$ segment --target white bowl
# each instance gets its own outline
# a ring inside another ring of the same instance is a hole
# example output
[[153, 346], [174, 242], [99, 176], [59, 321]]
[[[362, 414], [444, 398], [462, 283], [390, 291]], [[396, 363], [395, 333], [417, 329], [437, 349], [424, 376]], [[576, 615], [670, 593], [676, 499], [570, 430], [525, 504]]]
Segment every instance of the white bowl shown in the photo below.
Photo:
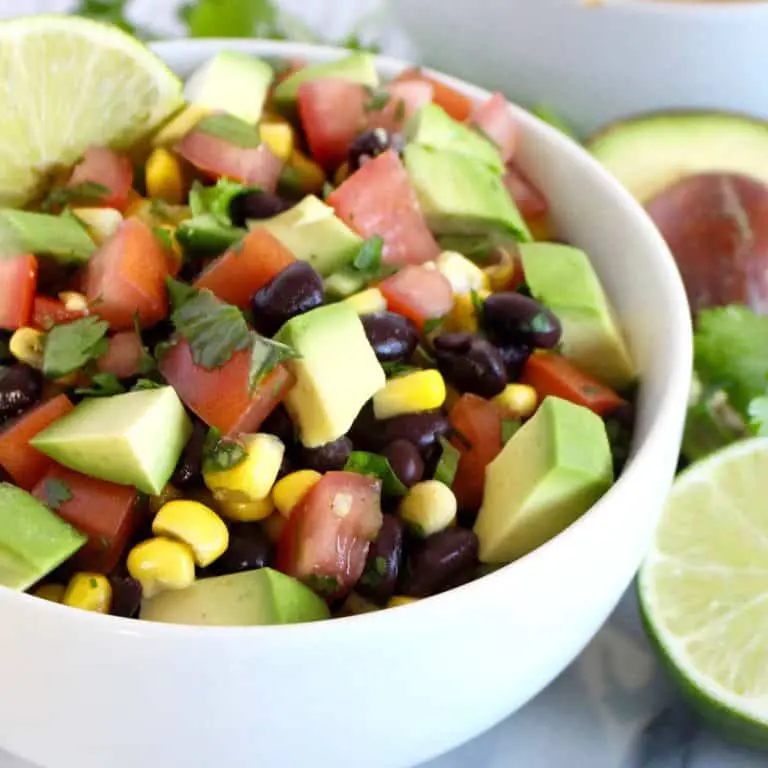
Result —
[[[620, 314], [642, 376], [634, 454], [620, 480], [596, 506], [560, 536], [519, 561], [487, 577], [437, 597], [389, 611], [309, 625], [256, 628], [197, 628], [140, 622], [80, 612], [0, 588], [0, 745], [46, 768], [212, 768], [290, 768], [356, 766], [395, 768], [415, 765], [472, 738], [513, 712], [541, 690], [576, 656], [603, 623], [630, 582], [648, 544], [675, 469], [691, 369], [691, 333], [685, 293], [670, 253], [648, 218], [627, 192], [578, 146], [521, 111], [514, 110], [524, 130], [523, 168], [548, 194], [557, 223], [573, 242], [587, 250]], [[160, 43], [155, 49], [184, 76], [223, 46], [267, 56], [295, 56], [318, 62], [339, 56], [339, 51], [298, 44], [212, 40]], [[406, 64], [382, 57], [380, 71], [391, 78]], [[446, 79], [473, 99], [486, 98], [483, 90]]]
[[556, 109], [578, 129], [586, 133], [630, 114], [660, 109], [703, 108], [730, 109], [768, 117], [768, 47], [765, 43], [765, 31], [768, 27], [768, 2], [667, 2], [657, 0], [477, 0], [390, 0], [391, 14], [426, 62], [447, 72], [504, 92], [524, 104], [543, 103]]

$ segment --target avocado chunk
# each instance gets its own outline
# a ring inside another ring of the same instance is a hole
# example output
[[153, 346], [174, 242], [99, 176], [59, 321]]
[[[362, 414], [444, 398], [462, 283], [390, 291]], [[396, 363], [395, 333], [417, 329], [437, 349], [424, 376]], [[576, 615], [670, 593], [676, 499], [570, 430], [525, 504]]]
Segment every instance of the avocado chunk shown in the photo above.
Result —
[[284, 403], [293, 420], [299, 425], [301, 443], [308, 448], [318, 447], [335, 440], [346, 434], [365, 403], [385, 384], [385, 374], [366, 336], [361, 320], [353, 308], [342, 302], [321, 307], [293, 318], [282, 327], [275, 338], [295, 349], [300, 357], [286, 362], [296, 377], [296, 383], [286, 396]]
[[186, 102], [211, 111], [222, 111], [255, 125], [261, 118], [266, 96], [274, 76], [272, 68], [267, 62], [244, 53], [235, 51], [221, 51], [193, 73], [186, 83], [184, 95]]
[[44, 577], [77, 552], [87, 542], [87, 537], [68, 524], [30, 494], [17, 487], [7, 483], [0, 483], [0, 585], [10, 588], [23, 591]]
[[55, 215], [7, 209], [1, 209], [0, 214], [0, 253], [16, 254], [25, 253], [50, 256], [62, 264], [84, 264], [96, 250], [96, 245], [81, 222], [71, 213]]
[[590, 410], [555, 397], [546, 397], [533, 417], [518, 430], [486, 470], [483, 502], [474, 529], [479, 541], [479, 557], [483, 563], [508, 563], [535, 549], [561, 532], [591, 507], [612, 486], [613, 474], [611, 451], [603, 420]]
[[328, 606], [324, 601], [301, 582], [278, 571], [266, 568], [199, 580], [184, 590], [163, 592], [143, 602], [140, 613], [140, 619], [158, 622], [193, 625], [218, 626], [244, 626], [289, 624], [316, 621], [330, 618]]
[[133, 486], [145, 493], [156, 495], [162, 491], [172, 474], [192, 431], [192, 425], [173, 387], [163, 387], [107, 397], [85, 399], [70, 412], [34, 437], [30, 444], [64, 466], [89, 476], [123, 485]]
[[263, 226], [285, 246], [296, 258], [307, 262], [322, 276], [327, 276], [344, 266], [348, 265], [355, 257], [364, 241], [335, 215], [334, 210], [314, 195], [308, 195], [294, 207], [270, 219], [253, 222], [253, 226]]
[[434, 150], [410, 143], [405, 150], [405, 165], [430, 230], [437, 235], [480, 235], [498, 232], [509, 234], [519, 241], [528, 242], [533, 237], [499, 175], [486, 165], [458, 152]]
[[219, 253], [226, 250], [236, 242], [246, 236], [247, 230], [238, 227], [227, 225], [211, 213], [204, 213], [180, 223], [175, 234], [179, 243], [186, 248], [195, 251]]
[[278, 107], [291, 107], [296, 101], [300, 85], [306, 82], [326, 78], [342, 79], [373, 88], [379, 86], [379, 77], [376, 69], [374, 56], [366, 52], [355, 52], [349, 55], [334, 61], [321, 63], [305, 67], [293, 73], [276, 86], [273, 93], [273, 100]]
[[651, 113], [613, 124], [589, 140], [587, 146], [594, 156], [614, 174], [640, 202], [647, 203], [661, 191], [690, 175], [705, 173], [737, 173], [768, 183], [768, 123], [737, 114], [712, 112]]
[[348, 267], [328, 276], [324, 281], [324, 289], [327, 300], [336, 301], [345, 299], [363, 289], [367, 283], [367, 279], [365, 274], [350, 267]]
[[504, 164], [496, 145], [472, 128], [451, 118], [440, 106], [431, 103], [423, 106], [410, 117], [405, 127], [405, 134], [408, 142], [430, 149], [455, 152], [466, 155], [486, 165], [500, 175], [504, 173]]
[[555, 313], [562, 325], [561, 354], [581, 369], [614, 388], [622, 389], [632, 384], [636, 377], [636, 372], [614, 312], [586, 253], [574, 247], [549, 243], [520, 244], [519, 251], [528, 287], [532, 295]]

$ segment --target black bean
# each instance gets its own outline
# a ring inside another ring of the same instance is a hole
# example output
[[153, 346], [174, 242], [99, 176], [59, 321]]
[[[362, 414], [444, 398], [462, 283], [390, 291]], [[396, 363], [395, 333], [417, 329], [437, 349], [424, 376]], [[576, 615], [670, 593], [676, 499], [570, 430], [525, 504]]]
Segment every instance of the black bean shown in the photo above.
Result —
[[15, 364], [6, 368], [0, 368], [0, 420], [21, 414], [37, 402], [41, 396], [43, 383], [41, 373], [23, 364]]
[[361, 316], [361, 320], [367, 337], [380, 362], [392, 362], [405, 360], [412, 355], [418, 343], [418, 333], [414, 325], [406, 317], [389, 311]]
[[270, 218], [279, 214], [292, 207], [293, 203], [271, 192], [265, 191], [245, 193], [234, 197], [230, 203], [230, 217], [234, 225], [243, 228], [248, 220], [260, 220]]
[[211, 573], [218, 575], [224, 575], [262, 568], [271, 565], [273, 558], [273, 545], [262, 527], [256, 523], [243, 522], [229, 524], [229, 544], [225, 553], [212, 563], [208, 569]]
[[452, 527], [431, 536], [411, 552], [407, 558], [401, 575], [399, 589], [402, 594], [415, 597], [426, 597], [450, 588], [463, 573], [477, 564], [478, 540], [473, 532], [459, 527]]
[[402, 521], [395, 516], [387, 514], [383, 516], [383, 524], [378, 536], [375, 541], [371, 544], [363, 573], [355, 589], [361, 595], [379, 604], [383, 605], [394, 593], [401, 565], [403, 552], [403, 537], [404, 533]]
[[[348, 157], [348, 161], [350, 172], [354, 172], [365, 162], [376, 157], [391, 148], [393, 144], [392, 138], [385, 129], [379, 127], [374, 129], [367, 130], [358, 135], [350, 146]], [[395, 140], [395, 148], [397, 149], [397, 140]]]
[[407, 414], [376, 422], [376, 432], [370, 437], [380, 448], [397, 440], [406, 440], [417, 446], [421, 451], [425, 451], [438, 442], [439, 437], [449, 434], [450, 425], [446, 416], [441, 411], [429, 411], [416, 414]]
[[261, 425], [260, 430], [262, 432], [274, 435], [280, 439], [287, 447], [295, 443], [296, 429], [294, 424], [285, 408], [282, 405], [277, 407]]
[[423, 478], [425, 466], [424, 461], [417, 447], [408, 440], [398, 439], [385, 446], [381, 453], [388, 461], [393, 470], [403, 484], [410, 488]]
[[611, 411], [603, 417], [605, 424], [612, 455], [615, 475], [618, 476], [623, 470], [629, 457], [634, 430], [635, 412], [632, 403], [627, 403]]
[[140, 583], [136, 579], [126, 576], [111, 575], [109, 579], [112, 590], [112, 601], [110, 611], [112, 615], [128, 618], [137, 618], [140, 609], [142, 597], [142, 588]]
[[204, 446], [208, 431], [207, 426], [199, 420], [195, 420], [192, 434], [185, 447], [171, 479], [171, 485], [182, 488], [200, 484], [202, 480], [202, 469]]
[[509, 381], [504, 361], [499, 351], [487, 340], [474, 336], [470, 337], [468, 347], [462, 334], [457, 335], [463, 338], [456, 339], [457, 334], [447, 334], [449, 347], [445, 347], [446, 342], [439, 335], [434, 342], [437, 367], [449, 383], [462, 392], [468, 392], [490, 398], [500, 393]]
[[323, 281], [319, 274], [306, 262], [296, 261], [285, 268], [268, 283], [256, 292], [251, 299], [251, 307], [254, 324], [259, 331], [270, 336], [277, 332], [284, 322], [295, 316], [314, 309], [323, 303], [324, 293]]
[[533, 350], [531, 346], [521, 343], [514, 344], [497, 345], [497, 348], [505, 364], [509, 380], [516, 381], [520, 378], [524, 367]]
[[436, 337], [433, 342], [434, 348], [442, 352], [467, 353], [472, 345], [473, 337], [471, 333], [443, 333]]
[[348, 437], [344, 436], [336, 440], [316, 448], [304, 448], [303, 457], [307, 468], [313, 469], [321, 473], [342, 469], [348, 460], [353, 448], [352, 442]]
[[501, 292], [489, 296], [483, 303], [483, 316], [485, 324], [495, 337], [499, 338], [504, 343], [523, 343], [546, 349], [554, 348], [560, 341], [562, 330], [561, 324], [552, 312], [536, 300], [516, 292]]

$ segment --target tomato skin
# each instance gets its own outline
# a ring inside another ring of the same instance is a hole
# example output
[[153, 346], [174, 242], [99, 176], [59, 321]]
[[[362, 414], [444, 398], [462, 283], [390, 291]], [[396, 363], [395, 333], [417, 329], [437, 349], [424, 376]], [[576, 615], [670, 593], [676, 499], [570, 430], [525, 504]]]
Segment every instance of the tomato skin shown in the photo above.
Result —
[[6, 259], [0, 259], [0, 328], [11, 331], [30, 324], [32, 317], [35, 293], [37, 285], [38, 267], [37, 259], [31, 255], [20, 255]]
[[211, 291], [222, 301], [243, 308], [248, 307], [252, 295], [269, 282], [286, 267], [296, 261], [292, 253], [265, 228], [259, 227], [250, 232], [240, 243], [230, 249], [211, 263], [197, 279], [193, 285], [197, 288], [205, 288]]
[[296, 380], [284, 365], [279, 365], [250, 393], [248, 385], [248, 379], [250, 358], [247, 350], [236, 352], [222, 367], [209, 370], [195, 364], [189, 344], [182, 339], [166, 353], [159, 363], [160, 371], [185, 404], [205, 423], [220, 430], [225, 435], [256, 432], [261, 424], [280, 403]]
[[136, 332], [132, 330], [116, 333], [108, 339], [108, 351], [96, 361], [98, 371], [104, 373], [112, 373], [118, 378], [128, 378], [138, 374], [143, 350], [142, 342]]
[[443, 108], [453, 119], [463, 123], [469, 116], [474, 105], [468, 98], [451, 87], [425, 74], [419, 68], [412, 68], [406, 70], [399, 75], [395, 82], [415, 80], [425, 82], [432, 86], [433, 90], [432, 102]]
[[107, 188], [109, 192], [97, 200], [83, 200], [84, 204], [93, 207], [104, 207], [115, 208], [122, 212], [127, 208], [133, 181], [133, 167], [129, 158], [123, 154], [106, 147], [90, 147], [85, 151], [82, 161], [76, 165], [70, 178], [67, 186], [71, 187], [86, 182], [92, 182]]
[[521, 382], [535, 388], [541, 401], [547, 396], [555, 396], [588, 408], [601, 416], [625, 404], [625, 400], [613, 390], [577, 368], [564, 358], [553, 353], [537, 352], [529, 358], [524, 367]]
[[410, 265], [403, 268], [380, 283], [378, 288], [385, 297], [389, 311], [405, 316], [415, 324], [419, 330], [423, 330], [426, 322], [431, 319], [442, 317], [450, 311], [453, 305], [453, 293], [451, 285], [447, 278], [439, 271], [423, 266]]
[[419, 264], [438, 258], [441, 250], [428, 228], [406, 171], [396, 152], [390, 150], [366, 162], [340, 185], [325, 201], [334, 208], [338, 216], [352, 229], [366, 239], [378, 234], [384, 241], [383, 262], [390, 265]]
[[168, 273], [166, 256], [162, 246], [149, 227], [140, 220], [133, 218], [122, 222], [115, 234], [104, 243], [90, 259], [85, 274], [84, 287], [87, 298], [93, 305], [93, 312], [107, 321], [114, 330], [125, 330], [133, 328], [136, 314], [143, 326], [150, 326], [167, 316], [168, 304], [165, 279]]
[[451, 442], [461, 453], [456, 475], [452, 488], [461, 509], [476, 510], [481, 506], [483, 498], [486, 468], [502, 450], [502, 415], [500, 410], [491, 402], [474, 394], [468, 393], [461, 396], [450, 411], [449, 418], [452, 428], [459, 433], [451, 438]]
[[53, 465], [53, 460], [30, 445], [29, 441], [46, 428], [73, 409], [73, 405], [63, 393], [43, 403], [28, 411], [15, 420], [10, 422], [0, 430], [0, 464], [11, 476], [16, 484], [25, 490], [30, 490], [48, 470]]
[[368, 128], [382, 128], [391, 133], [402, 130], [406, 120], [424, 105], [432, 101], [434, 90], [433, 86], [427, 81], [414, 80], [410, 81], [392, 82], [380, 89], [389, 95], [389, 100], [383, 109], [369, 112], [368, 117]]
[[475, 108], [469, 118], [469, 122], [476, 127], [499, 148], [502, 159], [506, 163], [512, 158], [519, 144], [520, 138], [520, 129], [511, 113], [510, 106], [505, 97], [497, 91], [488, 99]]
[[521, 214], [526, 220], [538, 218], [546, 214], [549, 208], [547, 199], [523, 173], [523, 172], [513, 164], [508, 165], [504, 180], [505, 185], [517, 206]]
[[61, 502], [55, 510], [56, 514], [88, 536], [88, 542], [71, 560], [72, 565], [81, 570], [107, 574], [114, 570], [118, 564], [140, 519], [136, 503], [138, 494], [134, 488], [91, 478], [58, 465], [52, 465], [32, 490], [32, 494], [45, 504], [48, 496], [46, 485], [51, 480], [63, 482], [73, 498]]
[[[370, 544], [377, 536], [383, 522], [380, 504], [381, 482], [375, 478], [342, 471], [326, 473], [306, 495], [291, 515], [282, 532], [278, 543], [277, 566], [283, 572], [310, 583], [317, 577], [327, 577], [335, 580], [336, 589], [329, 589], [325, 597], [341, 597], [357, 583], [363, 572]], [[343, 507], [342, 515], [333, 510], [335, 505]]]
[[40, 295], [34, 297], [32, 318], [31, 325], [40, 330], [49, 330], [53, 325], [68, 323], [80, 318], [84, 317], [88, 314], [87, 310], [68, 310], [60, 300], [51, 297]]

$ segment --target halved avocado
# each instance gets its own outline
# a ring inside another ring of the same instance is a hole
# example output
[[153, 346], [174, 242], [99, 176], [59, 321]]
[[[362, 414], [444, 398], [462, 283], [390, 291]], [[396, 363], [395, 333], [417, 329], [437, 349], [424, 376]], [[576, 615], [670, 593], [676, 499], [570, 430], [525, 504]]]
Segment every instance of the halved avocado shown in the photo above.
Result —
[[686, 112], [661, 112], [642, 115], [612, 124], [595, 135], [587, 143], [587, 149], [625, 185], [640, 202], [647, 203], [660, 192], [686, 177], [703, 173], [724, 173], [741, 174], [768, 183], [768, 122], [740, 114], [723, 112], [690, 111]]

